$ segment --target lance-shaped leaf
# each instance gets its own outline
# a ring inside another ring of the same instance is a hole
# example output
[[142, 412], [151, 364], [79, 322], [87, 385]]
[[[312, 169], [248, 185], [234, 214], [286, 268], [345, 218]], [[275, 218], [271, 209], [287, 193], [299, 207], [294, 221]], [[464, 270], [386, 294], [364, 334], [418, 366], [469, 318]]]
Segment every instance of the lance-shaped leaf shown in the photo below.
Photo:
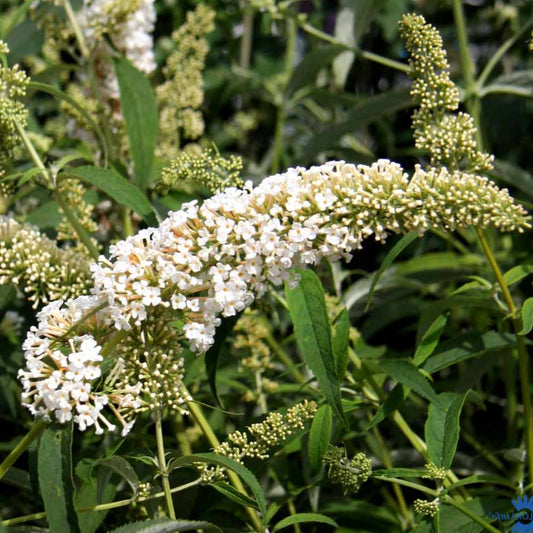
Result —
[[322, 285], [315, 273], [310, 270], [300, 271], [301, 278], [299, 283], [294, 289], [286, 288], [286, 297], [293, 324], [298, 345], [307, 364], [314, 374], [317, 380], [319, 388], [339, 419], [347, 426], [347, 422], [341, 404], [340, 385], [337, 374], [335, 359], [332, 347], [332, 335]]
[[74, 489], [72, 477], [71, 450], [71, 442], [72, 426], [62, 428], [52, 427], [46, 428], [41, 437], [38, 456], [38, 471], [40, 490], [44, 505], [50, 530], [65, 533], [79, 533], [78, 519], [74, 505]]
[[157, 107], [154, 94], [148, 79], [125, 58], [121, 58], [115, 62], [115, 70], [119, 85], [122, 109], [126, 125], [126, 129], [130, 145], [130, 151], [134, 161], [135, 181], [143, 191], [150, 182], [151, 172], [158, 128], [158, 120]]
[[430, 404], [428, 417], [425, 428], [425, 434], [427, 447], [430, 460], [438, 467], [450, 468], [456, 451], [460, 432], [459, 419], [466, 395], [462, 395], [457, 393], [446, 392], [439, 395], [439, 402]]

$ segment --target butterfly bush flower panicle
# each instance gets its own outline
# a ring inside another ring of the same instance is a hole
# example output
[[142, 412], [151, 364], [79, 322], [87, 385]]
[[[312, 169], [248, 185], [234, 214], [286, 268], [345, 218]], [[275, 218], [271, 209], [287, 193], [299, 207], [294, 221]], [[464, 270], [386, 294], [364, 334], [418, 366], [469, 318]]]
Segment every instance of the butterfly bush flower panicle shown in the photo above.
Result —
[[[201, 354], [211, 346], [222, 318], [236, 315], [264, 293], [268, 285], [297, 284], [298, 278], [293, 269], [317, 264], [325, 257], [331, 260], [348, 259], [369, 237], [383, 243], [389, 234], [412, 231], [420, 234], [434, 227], [452, 230], [473, 225], [480, 227], [492, 226], [503, 231], [522, 230], [531, 223], [523, 207], [516, 204], [505, 189], [500, 190], [485, 178], [444, 169], [426, 172], [418, 166], [410, 179], [400, 166], [387, 160], [381, 160], [370, 166], [332, 162], [308, 169], [294, 168], [267, 178], [256, 189], [248, 182], [243, 189], [228, 188], [199, 204], [195, 201], [184, 205], [162, 222], [159, 228], [148, 228], [110, 247], [110, 258], [101, 257], [92, 267], [94, 300], [105, 306], [91, 317], [99, 327], [66, 335], [67, 328], [60, 331], [65, 358], [78, 348], [82, 334], [92, 335], [99, 342], [121, 330], [123, 337], [115, 351], [116, 363], [106, 380], [105, 397], [116, 418], [124, 425], [132, 422], [136, 413], [166, 406], [185, 411], [185, 403], [191, 399], [182, 384], [183, 372], [181, 358], [184, 348]], [[32, 342], [49, 344], [49, 319], [41, 316], [40, 324], [32, 333]]]
[[[222, 455], [242, 464], [245, 458], [255, 458], [263, 460], [268, 459], [271, 453], [299, 430], [304, 430], [306, 422], [315, 416], [317, 409], [317, 404], [313, 401], [306, 400], [288, 409], [285, 414], [277, 412], [269, 414], [264, 421], [248, 426], [244, 432], [238, 431], [232, 433], [228, 436], [227, 440], [214, 449], [214, 453]], [[225, 469], [221, 467], [215, 467], [201, 464], [200, 467], [203, 483], [209, 483], [225, 477]]]
[[493, 156], [479, 151], [475, 140], [476, 130], [472, 117], [465, 112], [453, 113], [459, 108], [459, 93], [449, 76], [449, 66], [440, 34], [434, 26], [427, 24], [423, 16], [415, 14], [405, 14], [400, 22], [400, 32], [406, 43], [406, 47], [410, 55], [409, 64], [411, 69], [410, 76], [414, 79], [411, 94], [418, 107], [413, 114], [413, 126], [416, 147], [430, 152], [432, 166], [445, 166], [452, 170], [464, 169], [473, 172], [482, 172], [492, 169]]
[[0, 216], [0, 284], [12, 284], [25, 293], [30, 301], [37, 307], [41, 304], [60, 299], [68, 299], [87, 293], [92, 284], [92, 280], [87, 257], [72, 250], [59, 248], [56, 243], [40, 233], [38, 229], [27, 224], [22, 224], [6, 216]]
[[421, 234], [433, 227], [452, 230], [474, 224], [480, 227], [493, 226], [505, 231], [521, 230], [530, 224], [524, 209], [515, 203], [506, 190], [500, 190], [484, 178], [445, 170], [425, 172], [419, 166], [410, 181], [400, 165], [382, 160], [369, 167], [336, 162], [309, 169], [298, 168], [267, 178], [255, 189], [249, 184], [242, 190], [230, 188], [207, 199], [200, 207], [196, 202], [186, 203], [180, 211], [173, 213], [156, 229], [145, 230], [112, 247], [110, 259], [103, 258], [94, 268], [95, 293], [106, 298], [118, 329], [129, 329], [132, 323], [139, 324], [157, 308], [172, 310], [182, 323], [184, 336], [193, 352], [205, 352], [211, 345], [221, 316], [232, 316], [246, 308], [266, 290], [267, 284], [298, 283], [293, 269], [319, 263], [323, 257], [333, 260], [346, 259], [370, 237], [383, 242], [389, 233], [414, 231]]
[[166, 160], [178, 157], [177, 131], [184, 140], [195, 140], [203, 134], [205, 125], [200, 108], [203, 102], [204, 94], [202, 73], [205, 67], [205, 60], [210, 47], [204, 37], [214, 29], [215, 12], [205, 4], [198, 4], [193, 11], [188, 12], [185, 23], [171, 35], [176, 48], [169, 56], [163, 71], [166, 80], [156, 88], [156, 96], [160, 112], [159, 139], [157, 155]]

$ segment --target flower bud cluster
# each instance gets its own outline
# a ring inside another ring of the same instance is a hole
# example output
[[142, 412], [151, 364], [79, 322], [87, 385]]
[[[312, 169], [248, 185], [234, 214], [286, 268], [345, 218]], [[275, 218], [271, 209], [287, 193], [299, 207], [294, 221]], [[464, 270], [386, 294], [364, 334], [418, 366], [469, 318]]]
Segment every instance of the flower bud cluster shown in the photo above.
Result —
[[26, 293], [28, 299], [34, 303], [34, 307], [55, 300], [73, 298], [88, 291], [92, 283], [87, 257], [72, 250], [58, 248], [57, 244], [38, 231], [38, 229], [26, 224], [21, 224], [6, 216], [0, 216], [0, 284], [12, 284]]
[[247, 309], [239, 319], [233, 329], [234, 341], [232, 345], [232, 351], [239, 354], [239, 371], [246, 369], [254, 373], [268, 370], [273, 368], [271, 356], [271, 351], [265, 339], [271, 334], [266, 324], [261, 321], [258, 312]]
[[200, 109], [204, 96], [202, 73], [205, 67], [205, 59], [209, 50], [205, 35], [213, 31], [215, 12], [205, 4], [198, 4], [194, 10], [187, 13], [187, 17], [185, 23], [171, 35], [177, 48], [170, 54], [163, 70], [165, 81], [156, 90], [157, 101], [160, 109], [160, 137], [157, 153], [160, 157], [167, 160], [177, 157], [180, 142], [176, 142], [177, 131], [185, 140], [195, 140], [203, 134], [205, 125]]
[[438, 467], [433, 463], [429, 463], [425, 465], [427, 473], [422, 476], [423, 478], [430, 479], [438, 481], [441, 481], [445, 479], [447, 475], [447, 469], [443, 467]]
[[[288, 409], [285, 414], [275, 412], [268, 415], [263, 422], [254, 424], [246, 428], [246, 432], [236, 431], [227, 436], [227, 440], [214, 449], [214, 453], [230, 458], [237, 462], [242, 463], [245, 458], [255, 458], [263, 460], [268, 459], [273, 450], [281, 445], [298, 431], [305, 429], [305, 422], [313, 418], [316, 414], [317, 404], [313, 401], [306, 400]], [[215, 467], [202, 464], [200, 468], [203, 482], [208, 483], [223, 477], [225, 469], [221, 467]]]
[[413, 126], [416, 146], [430, 153], [432, 166], [445, 166], [453, 170], [460, 169], [475, 172], [492, 169], [493, 156], [479, 151], [475, 140], [476, 130], [472, 117], [466, 113], [453, 114], [459, 107], [459, 93], [449, 76], [449, 66], [441, 37], [436, 28], [426, 22], [423, 16], [414, 14], [405, 14], [400, 22], [400, 32], [406, 43], [406, 47], [410, 55], [409, 63], [411, 70], [410, 75], [414, 80], [411, 92], [412, 97], [419, 107], [413, 114]]
[[341, 447], [331, 446], [323, 457], [324, 463], [328, 469], [328, 478], [332, 483], [341, 485], [344, 490], [345, 494], [349, 494], [358, 492], [362, 484], [370, 478], [372, 471], [371, 460], [362, 452], [357, 453], [350, 461], [347, 457], [345, 449]]
[[188, 182], [196, 183], [208, 189], [213, 193], [220, 191], [228, 187], [242, 187], [243, 183], [240, 175], [243, 167], [242, 158], [231, 154], [227, 159], [212, 149], [206, 149], [198, 154], [183, 152], [166, 167], [162, 170], [160, 185], [167, 188]]
[[419, 513], [423, 516], [428, 518], [432, 518], [436, 515], [438, 511], [440, 506], [440, 502], [439, 498], [435, 498], [437, 499], [431, 501], [420, 499], [416, 499], [413, 504], [414, 510]]
[[[4, 63], [0, 63], [0, 161], [12, 156], [13, 148], [19, 144], [20, 140], [17, 125], [23, 128], [26, 126], [28, 112], [23, 104], [20, 100], [25, 96], [29, 78], [17, 64], [10, 68]], [[1, 55], [10, 52], [6, 42], [0, 41]]]

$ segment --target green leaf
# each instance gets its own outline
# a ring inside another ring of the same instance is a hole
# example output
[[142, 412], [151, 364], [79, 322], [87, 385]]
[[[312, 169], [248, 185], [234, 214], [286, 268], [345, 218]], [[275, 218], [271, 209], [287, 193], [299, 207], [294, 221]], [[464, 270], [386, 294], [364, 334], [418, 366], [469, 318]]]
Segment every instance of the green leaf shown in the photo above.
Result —
[[346, 51], [346, 47], [342, 45], [328, 45], [314, 50], [305, 56], [294, 70], [288, 85], [287, 94], [290, 94], [301, 88], [314, 82], [319, 71], [323, 68], [328, 65], [341, 53]]
[[438, 467], [450, 468], [456, 451], [460, 432], [460, 428], [459, 421], [462, 408], [465, 400], [466, 394], [461, 394], [449, 392], [439, 394], [439, 402], [430, 404], [428, 418], [425, 427], [425, 435], [429, 458]]
[[312, 422], [309, 435], [308, 446], [309, 461], [313, 470], [318, 471], [322, 464], [322, 460], [323, 456], [327, 450], [330, 441], [332, 429], [332, 409], [328, 404], [324, 404], [318, 409]]
[[[443, 503], [439, 510], [439, 529], [440, 533], [476, 533], [487, 530], [483, 526], [474, 521], [471, 517], [450, 505]], [[489, 522], [494, 521], [489, 517], [489, 513], [494, 513], [498, 512], [505, 513], [510, 512], [511, 505], [508, 498], [504, 499], [488, 498], [475, 498], [461, 503], [461, 505], [472, 513]], [[412, 533], [434, 533], [435, 529], [432, 521], [421, 521], [416, 528], [412, 530]]]
[[189, 466], [193, 466], [197, 463], [206, 463], [221, 466], [233, 471], [242, 478], [245, 483], [250, 487], [254, 496], [262, 516], [266, 516], [266, 500], [262, 488], [253, 473], [243, 465], [227, 457], [213, 453], [199, 453], [173, 459], [169, 465], [169, 469], [174, 469]]
[[419, 370], [409, 362], [404, 360], [384, 360], [379, 362], [379, 366], [391, 377], [406, 387], [412, 390], [421, 396], [433, 403], [439, 403], [439, 399], [429, 382]]
[[38, 473], [40, 490], [47, 516], [47, 520], [51, 530], [63, 533], [80, 533], [77, 516], [74, 505], [74, 488], [72, 478], [71, 449], [71, 442], [72, 426], [59, 429], [52, 426], [44, 429], [40, 442], [38, 456]]
[[[339, 41], [353, 48], [356, 44], [355, 20], [359, 21], [359, 10], [356, 11], [358, 0], [341, 0], [338, 7], [335, 22], [334, 36]], [[343, 88], [354, 61], [355, 57], [355, 52], [351, 50], [347, 50], [334, 59], [332, 67], [332, 73], [333, 79], [337, 88]]]
[[340, 381], [342, 381], [345, 375], [348, 363], [348, 352], [349, 342], [350, 322], [348, 310], [343, 309], [335, 322], [332, 340], [332, 348], [336, 366], [337, 376]]
[[250, 507], [254, 508], [258, 510], [258, 507], [255, 501], [251, 498], [235, 489], [232, 485], [221, 481], [216, 482], [212, 482], [209, 486], [213, 488], [226, 497], [239, 504], [243, 506]]
[[491, 297], [480, 297], [455, 295], [440, 300], [434, 301], [425, 308], [420, 317], [417, 330], [417, 343], [419, 343], [426, 331], [439, 315], [450, 309], [460, 307], [464, 309], [471, 308], [482, 308], [488, 311], [492, 311], [501, 313], [501, 309], [499, 309]]
[[272, 530], [273, 533], [280, 530], [295, 524], [306, 523], [320, 523], [329, 525], [329, 526], [337, 528], [338, 526], [336, 522], [333, 519], [321, 514], [317, 513], [297, 513], [295, 514], [283, 519], [276, 524]]
[[512, 268], [504, 274], [504, 280], [508, 286], [514, 285], [529, 275], [533, 273], [533, 265], [527, 264], [523, 265], [518, 265]]
[[466, 333], [441, 343], [423, 365], [423, 369], [431, 374], [464, 360], [483, 355], [490, 352], [509, 349], [515, 345], [517, 341], [516, 336], [512, 334], [493, 331], [489, 331], [483, 334], [475, 333]]
[[526, 299], [522, 307], [521, 312], [521, 316], [523, 325], [521, 330], [517, 333], [520, 335], [526, 335], [530, 333], [533, 328], [533, 298], [529, 297], [531, 298]]
[[103, 492], [109, 483], [109, 480], [113, 472], [121, 476], [129, 485], [132, 491], [132, 498], [137, 495], [139, 480], [135, 471], [128, 461], [122, 457], [115, 455], [108, 458], [99, 460], [96, 463], [97, 466], [108, 470], [107, 475], [98, 477], [98, 501], [101, 502], [104, 492]]
[[175, 520], [171, 520], [164, 518], [140, 522], [134, 522], [113, 530], [111, 533], [168, 533], [202, 530], [222, 533], [222, 530], [217, 526], [211, 523], [203, 521]]
[[367, 303], [365, 311], [369, 308], [374, 290], [383, 273], [390, 267], [398, 255], [414, 241], [419, 236], [415, 233], [411, 232], [403, 236], [390, 250], [378, 269], [373, 278], [369, 290]]
[[41, 172], [41, 169], [34, 167], [24, 173], [24, 174], [20, 179], [17, 184], [17, 187], [19, 187], [30, 180], [33, 177]]
[[407, 393], [401, 383], [397, 383], [392, 390], [387, 396], [385, 400], [379, 407], [371, 421], [366, 424], [364, 429], [367, 431], [395, 412], [404, 401]]
[[34, 211], [29, 214], [26, 219], [30, 224], [34, 224], [41, 229], [55, 228], [63, 219], [56, 201], [51, 201], [43, 204]]
[[336, 145], [344, 135], [355, 132], [359, 128], [369, 123], [391, 115], [402, 109], [409, 107], [412, 103], [408, 86], [405, 88], [395, 89], [390, 91], [363, 99], [357, 104], [353, 105], [345, 116], [343, 121], [339, 123], [328, 125], [322, 130], [317, 132], [304, 148], [303, 154], [301, 154], [301, 159], [315, 159], [318, 153], [322, 152]]
[[319, 388], [337, 416], [347, 428], [347, 422], [341, 406], [340, 384], [337, 376], [331, 338], [331, 329], [322, 286], [316, 274], [310, 270], [299, 271], [301, 277], [300, 282], [293, 290], [286, 286], [286, 297], [295, 332], [296, 339], [301, 352], [307, 364], [317, 379]]
[[[97, 489], [97, 484], [93, 481], [91, 482], [82, 484], [76, 495], [76, 508], [80, 509], [92, 507], [98, 504]], [[94, 533], [98, 528], [104, 519], [108, 511], [103, 510], [101, 511], [82, 512], [78, 511], [78, 517], [81, 533]], [[116, 493], [116, 487], [112, 484], [108, 483], [104, 489], [100, 503], [107, 503], [111, 502]]]
[[78, 102], [67, 94], [61, 91], [52, 85], [35, 81], [30, 81], [28, 84], [28, 89], [32, 89], [44, 92], [62, 100], [66, 102], [80, 113], [91, 127], [95, 133], [99, 141], [104, 156], [103, 158], [106, 165], [107, 163], [109, 148], [107, 144], [105, 136], [101, 129], [84, 106], [79, 104]]
[[154, 94], [148, 79], [125, 58], [121, 58], [115, 61], [115, 68], [120, 90], [122, 111], [125, 119], [127, 133], [130, 144], [130, 149], [134, 162], [135, 180], [138, 186], [143, 190], [147, 187], [150, 179], [158, 128], [158, 118], [157, 107]]
[[443, 314], [438, 316], [426, 331], [416, 349], [413, 362], [417, 367], [426, 361], [426, 360], [433, 352], [437, 346], [447, 321], [447, 316]]
[[511, 479], [506, 478], [501, 476], [493, 475], [485, 475], [482, 474], [478, 475], [473, 475], [469, 476], [449, 485], [447, 488], [448, 492], [457, 488], [463, 486], [474, 484], [482, 484], [486, 483], [492, 485], [499, 485], [507, 487], [513, 490], [517, 489], [516, 488], [516, 483]]
[[120, 204], [129, 207], [143, 218], [147, 223], [156, 224], [155, 215], [153, 208], [148, 200], [141, 190], [116, 172], [99, 167], [91, 166], [83, 166], [69, 169], [70, 174], [86, 182], [96, 186]]
[[238, 320], [243, 313], [239, 311], [236, 315], [222, 319], [221, 324], [216, 331], [214, 343], [205, 354], [205, 368], [211, 390], [218, 405], [223, 406], [218, 395], [216, 380], [217, 367], [219, 356], [227, 338], [230, 334]]

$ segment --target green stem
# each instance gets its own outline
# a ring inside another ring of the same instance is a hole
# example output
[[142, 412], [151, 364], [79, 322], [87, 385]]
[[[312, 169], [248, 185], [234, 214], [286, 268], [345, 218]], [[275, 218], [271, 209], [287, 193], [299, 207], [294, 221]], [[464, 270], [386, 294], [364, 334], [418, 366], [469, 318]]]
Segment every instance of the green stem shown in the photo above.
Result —
[[[414, 528], [414, 524], [412, 516], [408, 508], [402, 491], [399, 484], [394, 484], [393, 488], [398, 504], [400, 511], [410, 528]], [[381, 434], [377, 426], [373, 426], [372, 431], [376, 439], [385, 468], [392, 469], [393, 465], [389, 452]]]
[[[291, 516], [293, 516], [298, 513], [297, 512], [292, 498], [287, 499], [287, 507]], [[294, 532], [297, 533], [302, 533], [301, 530], [299, 523], [295, 523], [293, 527], [294, 527]]]
[[92, 241], [90, 236], [70, 208], [67, 202], [62, 197], [60, 193], [56, 190], [55, 198], [68, 221], [71, 225], [80, 240], [84, 245], [93, 259], [98, 261], [99, 255], [98, 249]]
[[95, 133], [97, 137], [103, 154], [104, 166], [107, 167], [109, 154], [108, 140], [101, 129], [84, 107], [80, 105], [72, 98], [69, 95], [50, 85], [45, 83], [30, 81], [28, 84], [28, 88], [47, 93], [64, 101], [78, 111], [83, 116]]
[[468, 37], [462, 0], [453, 0], [453, 6], [454, 18], [457, 31], [457, 35], [459, 43], [459, 48], [463, 74], [467, 90], [471, 90], [475, 83], [475, 68], [468, 49]]
[[398, 478], [389, 477], [385, 476], [372, 476], [372, 479], [377, 479], [381, 481], [385, 481], [404, 486], [414, 489], [432, 496], [436, 497], [438, 496], [438, 492], [425, 486], [418, 483], [413, 482]]
[[465, 104], [474, 121], [476, 128], [475, 136], [480, 150], [482, 143], [480, 124], [480, 103], [477, 91], [475, 76], [475, 67], [469, 52], [468, 37], [462, 0], [453, 0], [453, 6], [454, 18], [457, 32], [462, 70], [467, 94]]
[[28, 136], [26, 132], [19, 122], [15, 120], [14, 123], [23, 143], [35, 165], [40, 171], [45, 180], [51, 185], [51, 181], [50, 176], [43, 162], [32, 143]]
[[359, 49], [358, 47], [347, 44], [324, 32], [315, 28], [306, 22], [302, 21], [298, 21], [299, 27], [307, 33], [332, 44], [342, 46], [347, 50], [354, 52], [365, 59], [405, 73], [410, 73], [410, 67], [405, 64], [388, 58], [374, 53]]
[[481, 89], [485, 84], [492, 71], [507, 52], [528, 29], [533, 23], [533, 18], [530, 18], [518, 31], [517, 33], [504, 42], [496, 52], [492, 56], [479, 76], [477, 82], [478, 89]]
[[73, 30], [81, 52], [84, 59], [88, 59], [90, 54], [84, 37], [75, 15], [75, 14], [69, 0], [64, 0], [64, 7], [68, 18]]
[[271, 334], [265, 335], [265, 339], [270, 348], [272, 349], [278, 358], [285, 366], [288, 372], [290, 372], [297, 382], [299, 384], [303, 386], [308, 382], [305, 377], [296, 366], [287, 353]]
[[[155, 499], [159, 499], [165, 497], [166, 493], [163, 491], [145, 497], [141, 497], [133, 499], [126, 499], [77, 509], [76, 512], [92, 512], [103, 511], [127, 506], [133, 503], [139, 503]], [[25, 522], [42, 519], [46, 518], [46, 512], [40, 512], [5, 520], [0, 523], [4, 526], [10, 526]], [[172, 494], [183, 491], [193, 487], [201, 483], [201, 477], [191, 482], [171, 489]]]
[[159, 470], [162, 481], [169, 518], [174, 520], [176, 518], [169, 479], [169, 474], [166, 461], [164, 447], [162, 424], [162, 414], [160, 409], [155, 410], [155, 427], [157, 447], [157, 451]]
[[253, 29], [254, 14], [253, 9], [246, 4], [243, 9], [243, 33], [240, 45], [240, 58], [239, 63], [241, 67], [246, 69], [250, 67], [252, 51]]
[[15, 463], [22, 453], [27, 450], [30, 445], [41, 433], [46, 428], [46, 423], [42, 420], [37, 420], [30, 430], [4, 460], [0, 465], [0, 480], [1, 480], [14, 463]]
[[519, 333], [522, 328], [521, 320], [518, 316], [517, 309], [515, 305], [509, 289], [499, 266], [482, 231], [476, 228], [477, 234], [486, 257], [496, 277], [498, 283], [502, 291], [502, 294], [510, 313], [512, 326], [514, 331], [517, 336], [517, 342], [519, 358], [519, 376], [522, 402], [524, 406], [524, 413], [526, 440], [527, 462], [530, 483], [533, 479], [533, 411], [530, 392], [529, 380], [529, 358], [524, 336]]
[[124, 237], [126, 238], [133, 235], [134, 231], [131, 216], [131, 210], [128, 208], [124, 206], [123, 209], [123, 227]]
[[[197, 403], [191, 401], [187, 404], [191, 414], [212, 447], [212, 448], [216, 448], [220, 445], [219, 441], [205, 417], [201, 408]], [[247, 513], [251, 520], [256, 532], [261, 533], [265, 531], [261, 518], [253, 508], [245, 507]], [[239, 477], [232, 471], [228, 471], [227, 474], [233, 486], [240, 492], [245, 495], [248, 495], [246, 490]]]
[[[274, 141], [273, 157], [271, 167], [271, 172], [276, 173], [279, 171], [283, 152], [283, 131], [286, 115], [284, 96], [280, 95], [276, 104], [276, 119]], [[287, 19], [287, 43], [285, 53], [285, 60], [284, 71], [286, 84], [288, 84], [293, 69], [297, 30], [296, 21], [292, 18]]]
[[522, 87], [517, 87], [510, 85], [503, 85], [493, 84], [479, 90], [479, 95], [483, 97], [490, 94], [504, 94], [521, 97], [528, 98], [532, 98], [533, 96], [530, 86], [526, 88]]

